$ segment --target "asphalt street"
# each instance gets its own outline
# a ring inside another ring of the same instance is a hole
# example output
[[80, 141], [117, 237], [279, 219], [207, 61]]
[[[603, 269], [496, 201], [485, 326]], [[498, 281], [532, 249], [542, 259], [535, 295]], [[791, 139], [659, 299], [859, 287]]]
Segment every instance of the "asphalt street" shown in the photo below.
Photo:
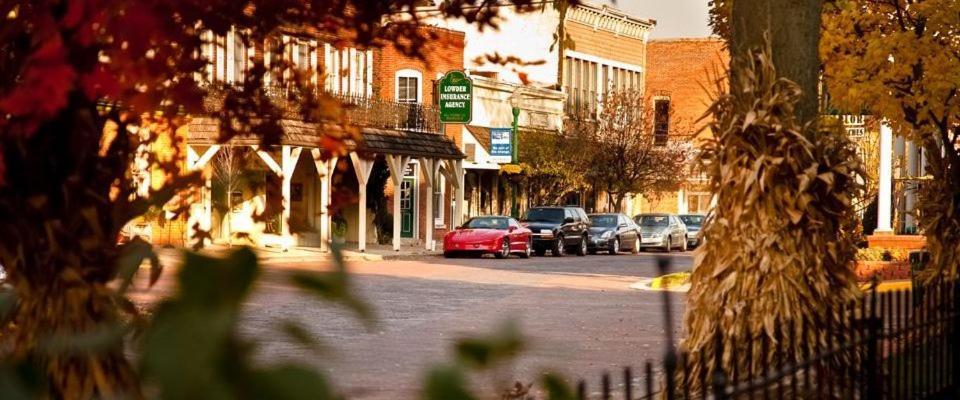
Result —
[[[543, 371], [556, 371], [571, 379], [587, 376], [595, 381], [604, 370], [613, 371], [624, 365], [640, 366], [644, 360], [661, 357], [665, 340], [662, 293], [629, 289], [630, 283], [657, 275], [656, 253], [634, 254], [609, 255], [497, 259], [447, 259], [432, 257], [403, 261], [357, 262], [349, 264], [359, 296], [372, 305], [377, 315], [374, 325], [366, 326], [347, 310], [306, 297], [286, 283], [285, 273], [296, 268], [324, 270], [330, 266], [305, 263], [271, 265], [248, 303], [241, 333], [262, 343], [257, 354], [262, 362], [302, 361], [328, 371], [335, 385], [350, 399], [417, 399], [423, 377], [431, 366], [451, 360], [451, 347], [458, 338], [490, 332], [509, 319], [518, 322], [528, 347], [510, 365], [496, 371], [497, 380], [534, 382]], [[322, 353], [312, 351], [280, 332], [283, 321], [299, 321], [327, 347]], [[171, 290], [172, 273], [167, 273], [151, 292], [137, 294], [138, 301], [148, 304]], [[670, 293], [675, 335], [679, 335], [683, 309], [683, 294]], [[689, 269], [692, 262], [690, 253], [671, 253], [673, 270]], [[481, 380], [478, 386], [494, 386]]]

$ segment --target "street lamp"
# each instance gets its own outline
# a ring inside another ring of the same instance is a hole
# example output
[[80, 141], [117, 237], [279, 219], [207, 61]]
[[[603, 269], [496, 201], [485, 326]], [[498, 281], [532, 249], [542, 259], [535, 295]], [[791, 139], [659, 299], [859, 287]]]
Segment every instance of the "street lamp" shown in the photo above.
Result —
[[[512, 93], [509, 99], [512, 109], [512, 128], [510, 141], [511, 145], [511, 164], [518, 165], [519, 161], [518, 141], [519, 133], [518, 123], [520, 112], [520, 106], [524, 97], [522, 91], [524, 87], [520, 86]], [[511, 179], [512, 186], [511, 193], [512, 200], [511, 211], [511, 216], [515, 218], [519, 218], [519, 208], [518, 197], [519, 185], [516, 179]]]

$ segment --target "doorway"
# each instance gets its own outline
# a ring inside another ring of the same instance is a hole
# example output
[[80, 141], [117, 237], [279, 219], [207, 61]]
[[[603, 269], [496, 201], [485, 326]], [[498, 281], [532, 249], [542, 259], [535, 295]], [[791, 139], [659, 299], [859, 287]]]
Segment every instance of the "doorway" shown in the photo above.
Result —
[[414, 232], [414, 215], [415, 193], [413, 189], [415, 186], [415, 179], [410, 177], [405, 177], [401, 183], [400, 198], [401, 226], [401, 238], [413, 238]]

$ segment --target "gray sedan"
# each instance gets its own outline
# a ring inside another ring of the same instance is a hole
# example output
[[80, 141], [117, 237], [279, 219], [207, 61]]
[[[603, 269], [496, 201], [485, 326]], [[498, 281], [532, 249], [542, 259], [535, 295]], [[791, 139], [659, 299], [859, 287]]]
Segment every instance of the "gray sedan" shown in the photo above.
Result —
[[652, 213], [648, 214], [640, 214], [634, 217], [634, 221], [641, 227], [641, 248], [645, 249], [650, 248], [657, 248], [662, 250], [668, 252], [676, 248], [682, 251], [686, 251], [688, 244], [688, 236], [687, 229], [677, 216], [673, 214], [659, 213]]
[[701, 214], [682, 214], [678, 216], [681, 221], [687, 227], [688, 243], [688, 247], [694, 248], [700, 245], [702, 240], [700, 233], [701, 228], [706, 216]]

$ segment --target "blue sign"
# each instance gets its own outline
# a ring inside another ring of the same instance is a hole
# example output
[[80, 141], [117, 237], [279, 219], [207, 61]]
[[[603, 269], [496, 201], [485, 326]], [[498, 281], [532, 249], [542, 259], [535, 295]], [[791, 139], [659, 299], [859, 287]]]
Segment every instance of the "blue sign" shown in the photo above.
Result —
[[512, 134], [512, 128], [490, 128], [490, 154], [494, 161], [507, 163], [511, 162], [512, 150], [511, 138]]

